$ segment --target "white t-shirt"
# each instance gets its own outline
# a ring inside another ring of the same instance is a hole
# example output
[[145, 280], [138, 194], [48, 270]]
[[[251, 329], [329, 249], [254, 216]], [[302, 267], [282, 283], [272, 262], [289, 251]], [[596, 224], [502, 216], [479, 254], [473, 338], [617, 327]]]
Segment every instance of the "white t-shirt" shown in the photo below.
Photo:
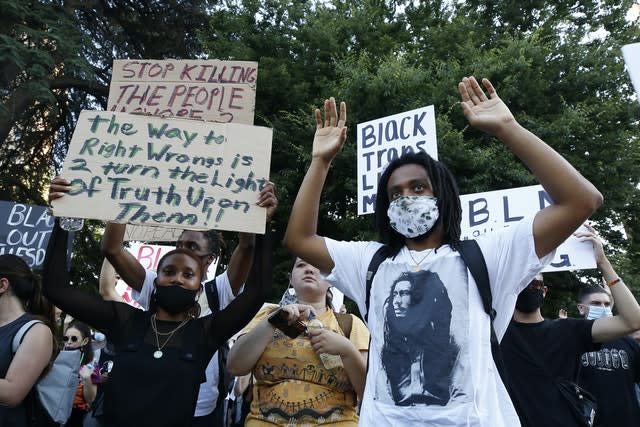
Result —
[[[205, 371], [206, 381], [200, 385], [196, 408], [194, 413], [194, 417], [204, 416], [210, 414], [215, 408], [219, 392], [218, 387], [219, 372], [218, 361], [218, 355], [216, 351], [212, 357]], [[145, 310], [148, 310], [152, 293], [154, 289], [154, 282], [157, 276], [156, 272], [152, 270], [146, 270], [145, 279], [141, 291], [132, 290], [132, 298], [136, 300]], [[226, 271], [215, 277], [219, 300], [220, 310], [224, 309], [235, 297], [232, 290]], [[208, 309], [200, 315], [205, 316], [212, 312]]]
[[[520, 422], [493, 361], [490, 340], [490, 320], [484, 309], [476, 284], [459, 254], [446, 245], [434, 251], [410, 252], [406, 245], [396, 257], [387, 259], [380, 265], [372, 284], [368, 321], [371, 337], [367, 375], [359, 425], [370, 426], [387, 425], [402, 426], [406, 425], [455, 426], [510, 427], [519, 426]], [[486, 261], [492, 293], [493, 305], [497, 312], [494, 325], [498, 339], [502, 339], [513, 313], [518, 294], [553, 257], [553, 252], [541, 260], [536, 256], [532, 232], [533, 218], [528, 218], [502, 231], [477, 239]], [[365, 300], [366, 273], [372, 257], [381, 244], [377, 242], [344, 242], [325, 238], [326, 244], [336, 267], [326, 279], [356, 302], [362, 314], [366, 313]]]

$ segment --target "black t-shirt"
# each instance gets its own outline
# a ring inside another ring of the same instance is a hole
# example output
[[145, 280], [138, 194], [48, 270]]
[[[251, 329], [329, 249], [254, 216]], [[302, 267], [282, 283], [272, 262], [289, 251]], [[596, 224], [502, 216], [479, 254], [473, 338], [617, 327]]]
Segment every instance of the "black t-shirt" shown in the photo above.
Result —
[[561, 394], [554, 384], [554, 379], [559, 377], [575, 381], [578, 373], [580, 354], [600, 347], [592, 342], [591, 330], [593, 321], [582, 319], [559, 319], [533, 323], [511, 322], [501, 343], [505, 366], [510, 385], [509, 389], [510, 395], [523, 425], [528, 427], [555, 426], [572, 427], [578, 424]]
[[597, 398], [598, 406], [598, 413], [595, 424], [602, 427], [617, 426], [640, 426], [640, 407], [635, 392], [634, 384], [640, 381], [640, 346], [630, 337], [623, 338], [605, 343], [600, 350], [584, 353], [581, 358], [580, 384]]
[[205, 369], [214, 352], [225, 342], [251, 320], [270, 293], [272, 280], [272, 254], [269, 227], [265, 236], [257, 236], [253, 264], [243, 292], [223, 310], [211, 315], [191, 320], [167, 339], [167, 332], [176, 328], [178, 322], [157, 321], [158, 333], [164, 333], [162, 341], [168, 341], [161, 358], [156, 359], [153, 354], [158, 349], [157, 336], [151, 328], [150, 319], [151, 313], [143, 312], [124, 303], [103, 300], [98, 296], [70, 286], [66, 260], [67, 244], [67, 233], [60, 229], [56, 221], [49, 241], [43, 269], [43, 289], [46, 297], [65, 312], [99, 330], [103, 331], [115, 348], [114, 367], [105, 386], [105, 417], [107, 424], [119, 427], [174, 427], [190, 425], [196, 403], [199, 385], [205, 378]]

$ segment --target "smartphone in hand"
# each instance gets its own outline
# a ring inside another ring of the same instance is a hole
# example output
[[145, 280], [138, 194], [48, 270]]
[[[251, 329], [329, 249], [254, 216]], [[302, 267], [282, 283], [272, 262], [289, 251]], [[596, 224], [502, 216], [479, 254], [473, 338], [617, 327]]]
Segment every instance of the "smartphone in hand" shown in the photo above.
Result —
[[275, 326], [277, 329], [281, 330], [284, 334], [293, 339], [298, 337], [301, 334], [306, 331], [306, 325], [297, 319], [293, 324], [289, 324], [287, 319], [288, 315], [284, 310], [278, 309], [268, 317], [268, 322]]

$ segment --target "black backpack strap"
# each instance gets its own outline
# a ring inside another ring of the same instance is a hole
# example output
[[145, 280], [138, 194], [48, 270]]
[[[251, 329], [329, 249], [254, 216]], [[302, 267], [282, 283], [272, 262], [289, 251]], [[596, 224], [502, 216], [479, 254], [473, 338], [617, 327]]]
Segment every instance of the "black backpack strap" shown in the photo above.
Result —
[[365, 302], [366, 312], [364, 316], [365, 323], [368, 321], [371, 288], [373, 279], [381, 263], [391, 255], [391, 249], [388, 245], [383, 245], [375, 252], [369, 264], [366, 275]]
[[214, 278], [204, 284], [205, 293], [210, 310], [214, 313], [218, 312], [220, 309], [219, 299], [219, 295], [216, 283], [216, 279]]
[[347, 313], [345, 314], [338, 313], [334, 313], [336, 319], [346, 338], [349, 339], [351, 333], [353, 321], [352, 315]]
[[491, 348], [493, 359], [502, 381], [506, 388], [509, 389], [509, 383], [507, 380], [506, 370], [502, 354], [493, 323], [496, 316], [496, 312], [492, 305], [492, 295], [489, 280], [488, 271], [484, 257], [476, 240], [462, 240], [460, 243], [460, 254], [475, 281], [482, 300], [484, 309], [490, 318], [491, 340]]

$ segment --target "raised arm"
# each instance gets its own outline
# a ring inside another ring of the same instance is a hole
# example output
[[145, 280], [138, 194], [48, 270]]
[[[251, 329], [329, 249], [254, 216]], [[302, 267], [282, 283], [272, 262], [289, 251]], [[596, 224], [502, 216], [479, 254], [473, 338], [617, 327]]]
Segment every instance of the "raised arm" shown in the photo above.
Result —
[[534, 220], [533, 231], [537, 256], [541, 257], [551, 252], [576, 230], [602, 203], [603, 198], [599, 191], [560, 155], [536, 136], [524, 128], [517, 122], [492, 85], [486, 78], [482, 80], [487, 96], [474, 77], [465, 77], [459, 85], [464, 115], [472, 126], [495, 136], [511, 149], [514, 153], [532, 172], [553, 200], [554, 204], [539, 212]]
[[124, 248], [124, 238], [126, 225], [112, 222], [107, 222], [101, 242], [101, 248], [103, 256], [109, 261], [115, 270], [127, 284], [137, 291], [141, 292], [144, 282], [146, 273], [144, 268], [136, 258], [128, 251]]
[[612, 297], [616, 302], [618, 315], [611, 317], [604, 317], [595, 320], [592, 327], [592, 337], [594, 342], [601, 343], [619, 338], [640, 329], [640, 306], [634, 296], [626, 285], [618, 275], [608, 259], [605, 255], [602, 242], [591, 225], [585, 224], [588, 230], [587, 232], [580, 231], [574, 234], [583, 241], [592, 241], [598, 269], [609, 287]]
[[341, 150], [346, 140], [347, 129], [346, 124], [346, 104], [342, 101], [338, 117], [335, 99], [331, 98], [324, 101], [324, 122], [320, 110], [315, 109], [316, 130], [313, 143], [311, 163], [300, 187], [290, 215], [288, 226], [284, 238], [284, 245], [295, 254], [318, 268], [325, 273], [329, 272], [334, 266], [323, 237], [316, 235], [320, 198], [323, 187], [332, 161]]
[[99, 330], [106, 331], [113, 326], [118, 317], [118, 313], [123, 314], [130, 310], [137, 310], [124, 304], [122, 304], [103, 300], [100, 296], [86, 292], [70, 285], [69, 273], [67, 263], [67, 249], [68, 233], [59, 227], [59, 221], [56, 219], [49, 241], [43, 267], [43, 293], [52, 303], [63, 311]]
[[[227, 273], [233, 294], [237, 296], [246, 280], [248, 276], [253, 261], [255, 246], [255, 235], [250, 233], [238, 233], [238, 243], [231, 256], [227, 269]], [[261, 191], [256, 205], [267, 209], [267, 217], [266, 221], [268, 227], [278, 204], [275, 194], [275, 185], [270, 181]]]
[[124, 301], [121, 296], [117, 293], [115, 289], [116, 281], [116, 274], [115, 270], [109, 261], [104, 257], [99, 278], [99, 293], [104, 300], [121, 302], [125, 302]]
[[271, 231], [268, 227], [265, 234], [256, 236], [255, 254], [252, 266], [244, 288], [243, 292], [224, 309], [212, 315], [206, 316], [205, 327], [210, 338], [211, 348], [214, 351], [241, 329], [254, 317], [264, 302], [271, 295], [273, 278], [272, 243]]

